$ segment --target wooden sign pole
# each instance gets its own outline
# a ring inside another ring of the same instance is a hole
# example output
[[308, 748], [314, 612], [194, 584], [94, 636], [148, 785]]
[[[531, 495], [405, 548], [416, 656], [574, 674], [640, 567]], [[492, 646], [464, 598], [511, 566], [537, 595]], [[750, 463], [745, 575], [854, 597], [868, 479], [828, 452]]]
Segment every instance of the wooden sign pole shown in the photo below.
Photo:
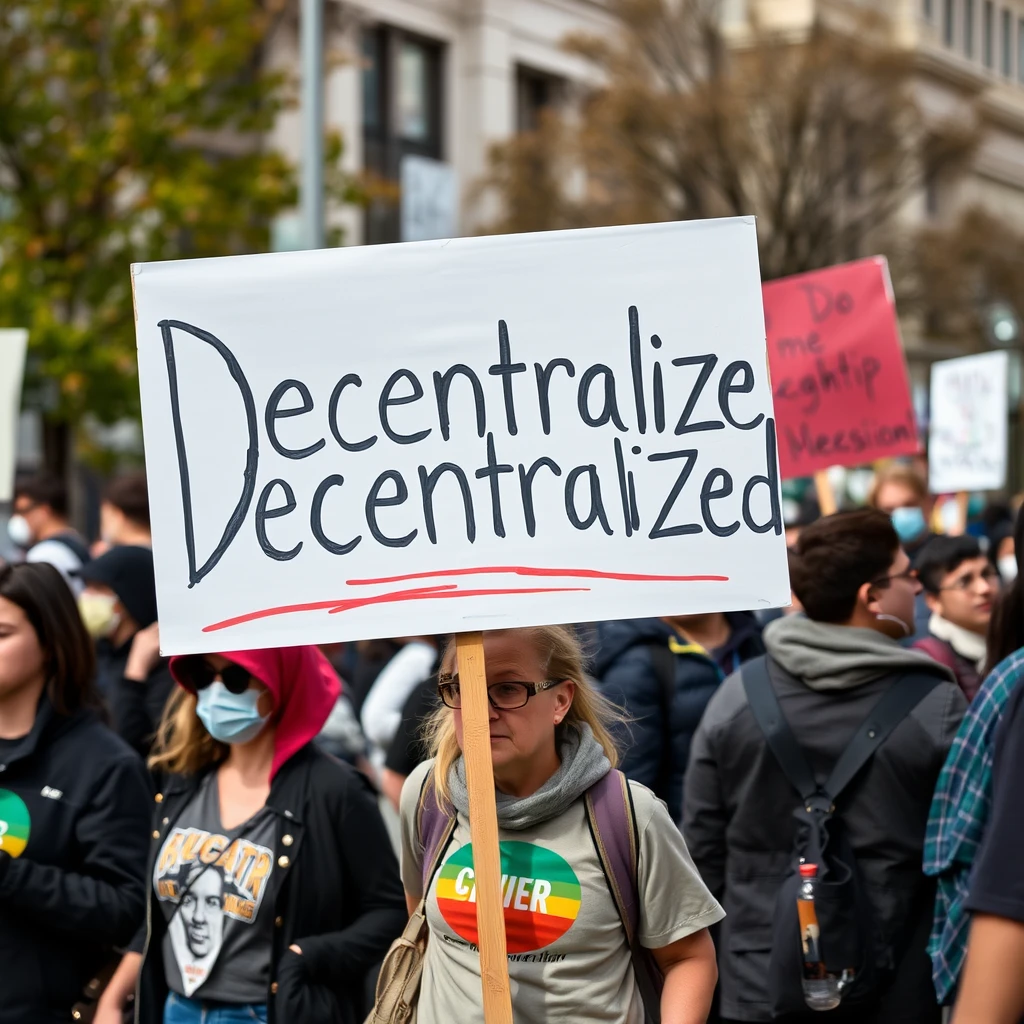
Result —
[[956, 523], [950, 533], [957, 536], [966, 533], [968, 521], [968, 516], [969, 494], [965, 491], [961, 491], [956, 493], [957, 516]]
[[501, 870], [489, 726], [489, 707], [487, 697], [483, 638], [480, 632], [458, 634], [455, 641], [462, 699], [463, 744], [469, 799], [469, 815], [475, 877], [478, 938], [482, 983], [484, 1018], [487, 1024], [513, 1024], [501, 888]]
[[829, 516], [838, 511], [836, 497], [827, 470], [819, 470], [814, 475], [814, 479], [821, 516]]

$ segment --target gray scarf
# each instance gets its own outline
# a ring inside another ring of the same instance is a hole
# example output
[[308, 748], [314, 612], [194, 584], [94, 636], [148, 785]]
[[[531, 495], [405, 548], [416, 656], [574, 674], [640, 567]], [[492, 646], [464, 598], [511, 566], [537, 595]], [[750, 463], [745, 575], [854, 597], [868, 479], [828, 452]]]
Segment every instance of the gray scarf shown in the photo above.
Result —
[[[496, 791], [497, 817], [499, 827], [510, 830], [522, 830], [560, 815], [612, 768], [601, 746], [594, 737], [588, 724], [566, 726], [559, 752], [561, 761], [559, 768], [539, 790], [527, 797], [519, 798]], [[461, 756], [450, 769], [449, 784], [451, 800], [458, 812], [469, 818], [469, 802], [464, 760]]]
[[795, 615], [771, 622], [766, 628], [763, 637], [768, 654], [786, 671], [815, 691], [831, 691], [851, 689], [886, 675], [922, 671], [939, 673], [952, 681], [952, 673], [922, 652], [903, 648], [896, 641], [873, 629], [850, 627], [817, 622]]

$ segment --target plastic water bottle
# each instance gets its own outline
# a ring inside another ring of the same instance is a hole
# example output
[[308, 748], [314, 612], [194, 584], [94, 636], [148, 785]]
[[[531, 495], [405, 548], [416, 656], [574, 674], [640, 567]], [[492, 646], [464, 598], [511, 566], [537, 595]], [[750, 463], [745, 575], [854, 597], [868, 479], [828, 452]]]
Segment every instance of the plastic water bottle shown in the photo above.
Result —
[[803, 966], [802, 983], [805, 1000], [810, 1009], [818, 1011], [832, 1010], [839, 1006], [842, 994], [841, 978], [828, 972], [822, 955], [818, 920], [815, 905], [815, 893], [818, 868], [816, 864], [805, 863], [800, 865], [801, 884], [797, 904], [803, 954], [802, 959]]

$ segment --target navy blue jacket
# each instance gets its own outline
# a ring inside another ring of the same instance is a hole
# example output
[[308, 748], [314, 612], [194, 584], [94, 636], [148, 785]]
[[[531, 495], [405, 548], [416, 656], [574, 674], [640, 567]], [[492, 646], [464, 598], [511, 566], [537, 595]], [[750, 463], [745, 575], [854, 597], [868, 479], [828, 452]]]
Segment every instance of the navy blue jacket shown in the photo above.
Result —
[[[726, 674], [720, 664], [731, 673], [743, 662], [764, 653], [760, 626], [752, 612], [726, 613], [733, 630], [716, 663], [699, 645], [686, 644], [671, 627], [660, 619], [651, 618], [603, 622], [597, 625], [598, 652], [594, 662], [594, 674], [604, 696], [623, 707], [633, 720], [615, 736], [623, 756], [620, 768], [630, 778], [647, 786], [665, 801], [672, 816], [681, 821], [683, 800], [683, 779], [689, 757], [691, 742], [706, 706]], [[665, 752], [665, 728], [662, 718], [662, 686], [651, 647], [656, 645], [667, 647], [673, 652], [675, 671], [670, 723], [671, 749]], [[669, 770], [661, 779], [663, 763]]]

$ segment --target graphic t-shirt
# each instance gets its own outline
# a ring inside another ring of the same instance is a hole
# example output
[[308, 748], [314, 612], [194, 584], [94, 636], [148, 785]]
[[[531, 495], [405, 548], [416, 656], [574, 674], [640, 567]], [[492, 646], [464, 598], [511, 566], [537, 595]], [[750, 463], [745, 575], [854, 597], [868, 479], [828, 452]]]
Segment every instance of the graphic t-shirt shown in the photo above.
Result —
[[[623, 929], [593, 842], [582, 798], [557, 817], [522, 831], [499, 829], [504, 911], [512, 1001], [517, 1024], [588, 1021], [606, 1024], [643, 1024], [644, 1014]], [[456, 829], [431, 885], [426, 911], [430, 934], [418, 1008], [418, 1024], [482, 1023], [474, 877], [468, 821], [460, 814]], [[663, 803], [644, 787], [630, 782], [640, 839], [639, 874], [641, 901], [639, 940], [646, 948], [662, 948], [724, 918], [724, 912], [701, 881], [680, 834]], [[422, 848], [417, 832], [417, 805], [422, 783], [433, 762], [428, 760], [411, 774], [402, 792], [402, 878], [408, 894], [422, 896]]]
[[274, 868], [273, 851], [275, 823], [273, 812], [265, 807], [239, 828], [225, 831], [221, 826], [216, 772], [208, 775], [167, 836], [154, 867], [153, 886], [168, 924], [162, 948], [168, 988], [181, 995], [238, 1004], [265, 1003], [269, 984], [273, 934], [272, 903], [267, 901]]

